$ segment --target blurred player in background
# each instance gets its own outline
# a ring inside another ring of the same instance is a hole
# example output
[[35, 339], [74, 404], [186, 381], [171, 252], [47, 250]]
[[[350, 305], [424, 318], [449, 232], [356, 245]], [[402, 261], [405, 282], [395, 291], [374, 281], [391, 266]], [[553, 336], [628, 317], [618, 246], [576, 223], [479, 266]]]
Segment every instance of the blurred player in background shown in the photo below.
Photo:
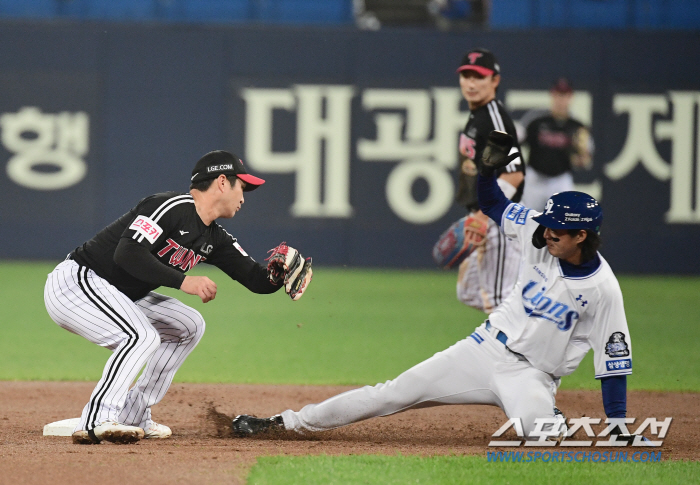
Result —
[[[457, 288], [457, 298], [467, 305], [489, 313], [499, 306], [513, 288], [518, 276], [520, 255], [518, 245], [508, 239], [488, 217], [479, 209], [476, 186], [478, 168], [477, 164], [485, 147], [488, 134], [493, 130], [501, 130], [516, 138], [516, 130], [512, 120], [501, 102], [496, 99], [497, 89], [501, 81], [500, 67], [493, 53], [486, 49], [480, 48], [467, 52], [457, 70], [462, 94], [469, 106], [470, 115], [459, 141], [460, 161], [456, 202], [467, 210], [468, 215], [455, 223], [440, 237], [433, 250], [433, 256], [440, 267], [451, 268], [459, 265]], [[524, 183], [524, 162], [518, 157], [498, 172], [497, 182], [507, 197], [515, 202], [521, 201]], [[520, 152], [517, 142], [512, 152]]]
[[574, 189], [572, 170], [588, 169], [592, 168], [593, 142], [589, 130], [579, 121], [571, 117], [569, 110], [574, 93], [571, 83], [566, 78], [560, 78], [553, 85], [550, 91], [551, 97], [551, 110], [545, 113], [535, 112], [531, 115], [526, 114], [520, 122], [526, 127], [524, 143], [530, 147], [528, 162], [528, 182], [523, 195], [523, 205], [542, 211], [546, 202], [552, 194]]

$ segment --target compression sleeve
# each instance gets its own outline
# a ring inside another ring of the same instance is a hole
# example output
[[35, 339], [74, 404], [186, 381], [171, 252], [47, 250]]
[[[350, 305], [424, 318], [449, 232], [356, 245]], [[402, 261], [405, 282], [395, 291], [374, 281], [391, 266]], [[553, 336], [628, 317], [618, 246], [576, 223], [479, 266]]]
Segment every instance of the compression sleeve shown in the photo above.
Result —
[[159, 262], [156, 257], [151, 254], [148, 248], [129, 238], [121, 238], [118, 244], [113, 257], [115, 263], [132, 276], [142, 281], [147, 283], [179, 289], [184, 281], [185, 275]]
[[479, 174], [477, 178], [477, 194], [480, 209], [500, 226], [503, 215], [508, 206], [512, 203], [503, 193], [498, 185], [495, 177], [484, 177]]
[[601, 378], [601, 386], [603, 403], [605, 412], [608, 418], [622, 418], [626, 417], [626, 374], [619, 376], [611, 376]]
[[247, 272], [237, 271], [235, 274], [235, 279], [237, 280], [251, 292], [259, 294], [268, 294], [273, 293], [280, 289], [283, 285], [275, 285], [268, 279], [266, 267], [256, 264], [248, 268]]
[[252, 292], [260, 294], [267, 294], [277, 292], [283, 285], [276, 285], [270, 282], [267, 273], [267, 267], [258, 263], [243, 250], [237, 240], [217, 224], [216, 231], [217, 237], [216, 248], [205, 263], [216, 266], [233, 279], [239, 282]]

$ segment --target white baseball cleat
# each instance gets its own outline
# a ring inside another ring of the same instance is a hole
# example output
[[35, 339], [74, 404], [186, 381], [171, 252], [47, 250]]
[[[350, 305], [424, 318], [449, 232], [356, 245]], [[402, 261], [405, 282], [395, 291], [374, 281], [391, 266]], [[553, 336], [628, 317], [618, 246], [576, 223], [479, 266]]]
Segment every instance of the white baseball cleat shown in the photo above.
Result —
[[72, 440], [73, 444], [89, 445], [94, 444], [99, 444], [99, 440], [93, 440], [89, 435], [88, 431], [84, 430], [80, 430], [72, 433]]
[[172, 433], [171, 429], [167, 426], [151, 421], [151, 424], [144, 430], [145, 432], [144, 439], [162, 439], [170, 437]]
[[137, 442], [143, 438], [144, 438], [144, 430], [138, 427], [126, 425], [114, 422], [106, 422], [99, 425], [92, 430], [96, 438], [101, 441], [107, 441], [120, 444], [128, 444]]

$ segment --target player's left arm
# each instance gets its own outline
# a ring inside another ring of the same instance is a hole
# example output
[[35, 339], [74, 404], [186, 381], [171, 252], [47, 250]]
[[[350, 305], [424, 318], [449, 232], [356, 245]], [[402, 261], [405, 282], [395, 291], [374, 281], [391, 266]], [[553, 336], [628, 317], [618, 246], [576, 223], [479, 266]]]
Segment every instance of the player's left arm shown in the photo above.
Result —
[[613, 376], [603, 377], [600, 379], [601, 383], [602, 398], [605, 412], [608, 418], [625, 418], [627, 409], [627, 375]]
[[[608, 280], [599, 289], [598, 300], [595, 304], [595, 323], [594, 330], [589, 337], [589, 341], [594, 351], [595, 377], [601, 381], [601, 390], [604, 409], [608, 418], [625, 418], [627, 414], [627, 375], [632, 374], [632, 346], [624, 308], [622, 295], [618, 282], [611, 273], [612, 280]], [[623, 439], [633, 440], [634, 437], [624, 433], [617, 426], [611, 434], [618, 435]]]
[[267, 274], [267, 268], [254, 260], [240, 245], [237, 240], [219, 226], [221, 232], [218, 236], [211, 254], [207, 259], [206, 263], [216, 266], [233, 279], [237, 281], [252, 292], [259, 294], [269, 294], [278, 291], [282, 286], [271, 282]]

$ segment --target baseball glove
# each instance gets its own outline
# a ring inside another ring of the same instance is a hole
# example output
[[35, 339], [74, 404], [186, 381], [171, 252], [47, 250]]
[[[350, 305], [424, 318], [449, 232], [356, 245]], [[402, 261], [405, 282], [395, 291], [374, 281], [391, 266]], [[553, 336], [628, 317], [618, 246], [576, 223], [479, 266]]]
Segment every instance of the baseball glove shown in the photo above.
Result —
[[487, 231], [488, 227], [487, 223], [480, 221], [471, 216], [466, 216], [450, 226], [441, 236], [433, 248], [432, 254], [434, 259], [438, 266], [446, 269], [450, 269], [456, 267], [463, 261], [477, 248], [485, 244]]
[[512, 136], [502, 131], [493, 130], [489, 134], [486, 147], [483, 152], [481, 161], [480, 172], [482, 176], [493, 176], [496, 170], [506, 166], [512, 161], [520, 156], [519, 151], [509, 155], [514, 144], [514, 140]]
[[312, 276], [312, 262], [311, 258], [304, 259], [298, 251], [282, 242], [281, 244], [269, 251], [270, 255], [266, 260], [268, 262], [267, 269], [268, 277], [272, 283], [277, 284], [284, 283], [286, 293], [295, 301], [301, 297], [311, 280]]
[[584, 127], [579, 127], [574, 133], [572, 137], [571, 152], [571, 161], [572, 167], [577, 168], [590, 169], [592, 164], [591, 147], [591, 136], [589, 130]]

